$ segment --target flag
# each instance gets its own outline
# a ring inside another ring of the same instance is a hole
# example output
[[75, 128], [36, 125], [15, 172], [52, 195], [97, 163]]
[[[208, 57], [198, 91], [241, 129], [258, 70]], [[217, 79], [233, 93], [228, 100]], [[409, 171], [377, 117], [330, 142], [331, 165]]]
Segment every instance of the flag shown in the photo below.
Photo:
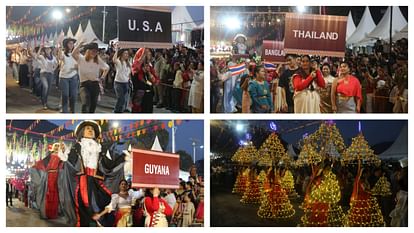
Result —
[[264, 66], [265, 69], [268, 70], [273, 70], [271, 71], [276, 70], [276, 66], [272, 63], [268, 62], [263, 62]]
[[240, 74], [244, 72], [246, 68], [245, 63], [243, 63], [238, 65], [232, 66], [230, 66], [228, 67], [230, 72], [231, 72], [231, 76], [239, 75]]

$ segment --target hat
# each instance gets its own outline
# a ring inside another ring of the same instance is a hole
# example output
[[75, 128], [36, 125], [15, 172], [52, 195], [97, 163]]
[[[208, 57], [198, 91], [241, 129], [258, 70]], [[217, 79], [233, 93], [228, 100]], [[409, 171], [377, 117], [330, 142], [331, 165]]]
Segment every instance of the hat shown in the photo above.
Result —
[[134, 60], [133, 58], [134, 63], [137, 61], [141, 60], [141, 59], [145, 52], [145, 48], [139, 48], [137, 52], [135, 53]]
[[92, 42], [92, 43], [87, 44], [84, 46], [84, 50], [94, 50], [92, 49], [98, 50], [99, 48], [97, 43]]
[[43, 48], [50, 48], [54, 46], [50, 43], [48, 42], [45, 42], [43, 46]]
[[79, 135], [82, 129], [86, 126], [92, 126], [94, 128], [95, 134], [95, 138], [97, 138], [99, 137], [101, 132], [101, 128], [98, 124], [98, 123], [92, 120], [85, 120], [78, 124], [74, 132], [77, 138], [81, 137]]
[[65, 38], [62, 43], [64, 48], [65, 47], [66, 47], [69, 42], [72, 41], [75, 43], [76, 41], [76, 39], [68, 37], [69, 38]]

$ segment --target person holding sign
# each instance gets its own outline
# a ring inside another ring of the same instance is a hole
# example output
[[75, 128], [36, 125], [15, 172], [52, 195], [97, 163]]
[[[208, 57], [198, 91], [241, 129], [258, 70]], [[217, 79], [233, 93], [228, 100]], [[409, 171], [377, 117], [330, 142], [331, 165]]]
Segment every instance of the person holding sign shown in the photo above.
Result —
[[144, 210], [146, 214], [145, 223], [145, 227], [168, 227], [168, 222], [166, 216], [171, 216], [172, 214], [172, 209], [168, 204], [166, 201], [159, 197], [160, 193], [159, 189], [156, 186], [155, 188], [151, 188], [146, 190], [146, 196], [144, 200]]
[[317, 91], [315, 91], [315, 87], [325, 88], [325, 82], [321, 72], [317, 63], [311, 66], [310, 61], [310, 56], [304, 55], [301, 60], [301, 66], [298, 70], [293, 76], [292, 80], [295, 93], [293, 97], [294, 101], [294, 113], [320, 113], [320, 97]]
[[[78, 71], [80, 79], [80, 95], [82, 106], [82, 113], [94, 113], [97, 105], [98, 99], [100, 92], [99, 81], [104, 80], [109, 70], [109, 66], [98, 56], [98, 44], [93, 42], [85, 45], [84, 40], [75, 47], [72, 53], [72, 56], [78, 64]], [[83, 47], [85, 51], [85, 55], [80, 54], [80, 48]]]
[[334, 80], [332, 86], [331, 95], [332, 109], [334, 113], [359, 113], [361, 108], [362, 98], [361, 84], [357, 78], [350, 74], [350, 69], [348, 63], [342, 62], [340, 65], [340, 71], [339, 78]]
[[153, 84], [158, 83], [158, 77], [156, 76], [154, 68], [152, 66], [150, 59], [150, 51], [143, 48], [140, 48], [135, 55], [133, 62], [132, 69], [132, 79], [134, 91], [133, 103], [132, 112], [153, 113], [153, 103], [154, 89]]

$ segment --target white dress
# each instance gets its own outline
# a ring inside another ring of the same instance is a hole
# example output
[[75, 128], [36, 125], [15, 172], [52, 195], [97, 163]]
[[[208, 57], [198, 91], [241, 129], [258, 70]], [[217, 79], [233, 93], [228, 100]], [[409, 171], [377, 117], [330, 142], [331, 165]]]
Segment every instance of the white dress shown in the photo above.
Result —
[[194, 75], [194, 78], [190, 89], [188, 101], [188, 105], [194, 108], [201, 109], [202, 109], [203, 98], [204, 94], [203, 90], [204, 88], [204, 72], [202, 71], [196, 71]]

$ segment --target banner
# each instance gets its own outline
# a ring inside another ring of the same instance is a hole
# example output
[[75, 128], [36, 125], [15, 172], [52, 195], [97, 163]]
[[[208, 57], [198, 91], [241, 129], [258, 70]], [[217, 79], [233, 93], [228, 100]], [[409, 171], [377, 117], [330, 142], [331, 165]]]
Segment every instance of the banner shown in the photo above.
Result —
[[325, 56], [344, 57], [345, 53], [345, 43], [347, 23], [347, 17], [343, 16], [317, 15], [305, 14], [287, 13], [285, 19], [285, 38], [284, 43], [285, 53], [318, 55]]
[[118, 38], [120, 47], [125, 48], [138, 48], [142, 47], [151, 48], [172, 48], [171, 16], [171, 12], [164, 7], [142, 8], [132, 8], [118, 7]]
[[266, 61], [278, 63], [285, 63], [285, 58], [284, 43], [285, 42], [281, 41], [263, 40], [263, 47], [262, 56], [264, 59]]
[[155, 151], [138, 149], [132, 149], [132, 187], [148, 187], [171, 188], [175, 189], [179, 187], [179, 155], [177, 154], [167, 153]]

